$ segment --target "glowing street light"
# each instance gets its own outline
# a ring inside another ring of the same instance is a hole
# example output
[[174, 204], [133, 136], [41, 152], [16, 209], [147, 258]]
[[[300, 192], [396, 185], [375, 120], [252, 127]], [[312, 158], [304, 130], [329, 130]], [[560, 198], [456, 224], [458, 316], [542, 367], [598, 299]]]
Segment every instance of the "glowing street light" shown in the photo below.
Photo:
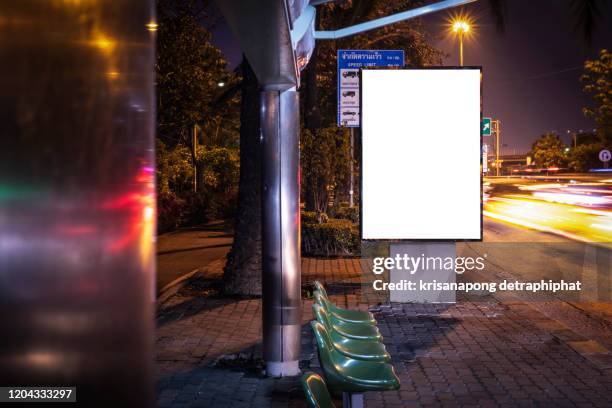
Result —
[[470, 31], [470, 26], [468, 22], [464, 20], [457, 20], [453, 22], [452, 27], [453, 32], [457, 33], [459, 37], [459, 46], [460, 62], [460, 66], [463, 66], [463, 36]]
[[218, 82], [217, 86], [219, 87], [223, 87], [225, 86], [225, 82]]
[[148, 31], [154, 32], [157, 31], [158, 27], [158, 25], [156, 22], [152, 21], [145, 25]]

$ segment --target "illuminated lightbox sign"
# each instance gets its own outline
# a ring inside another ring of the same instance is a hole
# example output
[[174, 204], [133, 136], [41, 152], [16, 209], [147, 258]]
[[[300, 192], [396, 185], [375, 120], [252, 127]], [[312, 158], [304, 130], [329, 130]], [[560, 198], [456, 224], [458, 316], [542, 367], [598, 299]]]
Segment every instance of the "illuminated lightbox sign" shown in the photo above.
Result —
[[481, 72], [479, 68], [452, 69], [363, 70], [361, 79], [362, 135], [362, 175], [361, 206], [362, 240], [482, 240], [481, 161]]

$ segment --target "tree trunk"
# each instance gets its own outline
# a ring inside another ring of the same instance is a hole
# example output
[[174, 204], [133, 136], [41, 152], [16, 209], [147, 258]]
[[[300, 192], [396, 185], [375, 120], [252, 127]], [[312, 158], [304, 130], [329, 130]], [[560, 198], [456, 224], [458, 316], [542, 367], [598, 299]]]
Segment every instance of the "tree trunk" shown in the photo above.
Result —
[[260, 88], [256, 77], [245, 57], [243, 57], [242, 68], [241, 106], [240, 145], [240, 171], [238, 201], [238, 206], [234, 232], [234, 240], [224, 271], [224, 290], [226, 294], [243, 295], [261, 295], [261, 164], [260, 131]]
[[[318, 105], [318, 92], [316, 79], [317, 67], [317, 47], [315, 47], [308, 65], [304, 69], [302, 73], [302, 86], [300, 91], [303, 96], [304, 127], [310, 131], [315, 139], [321, 124], [321, 116]], [[312, 180], [304, 180], [302, 185], [305, 208], [306, 211], [317, 211], [318, 207], [317, 205], [316, 190]]]
[[314, 132], [321, 127], [321, 117], [318, 104], [318, 92], [316, 79], [317, 67], [317, 48], [315, 47], [308, 65], [304, 69], [302, 73], [302, 92], [304, 103], [304, 124], [306, 128], [313, 132]]

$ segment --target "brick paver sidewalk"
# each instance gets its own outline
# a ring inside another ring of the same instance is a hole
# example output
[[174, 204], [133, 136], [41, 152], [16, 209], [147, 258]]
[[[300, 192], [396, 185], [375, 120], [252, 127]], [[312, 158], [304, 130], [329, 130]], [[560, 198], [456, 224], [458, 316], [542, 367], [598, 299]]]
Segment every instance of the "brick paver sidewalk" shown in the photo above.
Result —
[[[366, 407], [438, 407], [472, 406], [529, 407], [608, 407], [612, 406], [612, 374], [574, 350], [567, 344], [581, 336], [563, 331], [567, 341], [546, 328], [559, 326], [533, 309], [519, 302], [501, 303], [490, 297], [478, 302], [463, 300], [454, 305], [384, 304], [363, 301], [358, 284], [362, 267], [357, 259], [314, 260], [303, 259], [303, 285], [318, 278], [326, 283], [333, 301], [339, 306], [373, 310], [402, 385], [400, 390], [381, 393], [366, 392]], [[205, 279], [181, 290], [159, 309], [157, 338], [158, 406], [180, 407], [306, 407], [297, 378], [272, 379], [259, 375], [261, 363], [261, 299], [233, 299], [220, 297]], [[305, 299], [303, 310], [301, 367], [320, 372], [308, 321], [312, 320], [311, 300]]]

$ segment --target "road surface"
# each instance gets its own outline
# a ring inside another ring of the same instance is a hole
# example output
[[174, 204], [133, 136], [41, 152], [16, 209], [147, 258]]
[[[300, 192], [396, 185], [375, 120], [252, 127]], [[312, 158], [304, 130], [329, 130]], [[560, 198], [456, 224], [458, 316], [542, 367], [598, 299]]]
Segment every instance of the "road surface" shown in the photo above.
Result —
[[612, 242], [612, 180], [609, 176], [576, 175], [572, 177], [530, 178], [488, 178], [485, 187], [484, 215], [490, 218], [540, 231], [549, 232], [580, 242], [595, 242], [605, 244]]
[[203, 226], [180, 230], [159, 236], [157, 242], [157, 292], [170, 282], [194, 270], [217, 260], [224, 259], [231, 246], [233, 239], [231, 224], [221, 221], [216, 221]]
[[484, 222], [484, 242], [458, 243], [457, 252], [459, 256], [486, 257], [486, 269], [481, 272], [473, 272], [459, 278], [474, 281], [488, 281], [499, 282], [503, 280], [525, 282], [547, 280], [582, 281], [583, 290], [578, 293], [561, 292], [554, 294], [547, 292], [540, 292], [536, 294], [525, 292], [496, 293], [495, 296], [503, 300], [518, 300], [528, 302], [543, 313], [578, 332], [583, 333], [596, 339], [612, 352], [612, 250], [601, 243], [586, 243], [573, 240], [557, 234], [543, 232], [485, 217]]

